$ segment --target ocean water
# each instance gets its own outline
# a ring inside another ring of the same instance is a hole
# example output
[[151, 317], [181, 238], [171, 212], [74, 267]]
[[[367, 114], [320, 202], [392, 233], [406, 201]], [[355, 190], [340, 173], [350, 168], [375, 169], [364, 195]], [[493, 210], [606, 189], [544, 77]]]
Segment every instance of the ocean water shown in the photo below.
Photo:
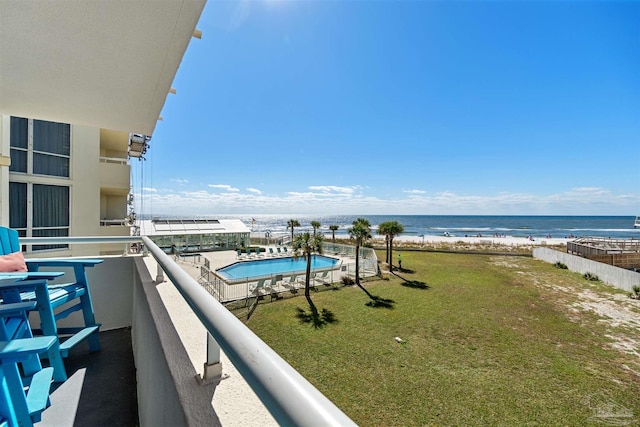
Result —
[[329, 237], [332, 232], [327, 228], [331, 224], [340, 225], [335, 237], [343, 237], [348, 234], [347, 230], [356, 218], [361, 217], [367, 218], [372, 226], [374, 235], [378, 224], [387, 221], [396, 220], [404, 226], [405, 231], [404, 235], [416, 236], [425, 235], [442, 235], [447, 232], [452, 236], [481, 236], [489, 237], [497, 234], [516, 237], [532, 236], [538, 238], [550, 236], [555, 238], [570, 237], [604, 237], [628, 239], [633, 238], [640, 239], [640, 229], [633, 229], [634, 217], [630, 216], [496, 216], [448, 215], [328, 215], [324, 216], [300, 215], [213, 215], [206, 218], [229, 219], [240, 219], [251, 229], [253, 234], [269, 233], [273, 236], [288, 233], [286, 226], [288, 220], [297, 219], [302, 225], [296, 228], [296, 232], [311, 230], [310, 222], [315, 220], [322, 224], [320, 231]]

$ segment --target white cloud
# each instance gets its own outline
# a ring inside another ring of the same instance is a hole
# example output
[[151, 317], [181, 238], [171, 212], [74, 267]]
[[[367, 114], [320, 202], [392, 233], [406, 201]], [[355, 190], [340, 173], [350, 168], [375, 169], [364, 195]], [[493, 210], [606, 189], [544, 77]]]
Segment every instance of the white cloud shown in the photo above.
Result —
[[335, 193], [352, 194], [360, 187], [356, 186], [344, 187], [336, 186], [327, 185], [323, 186], [309, 186], [308, 188], [313, 191], [319, 191], [325, 193]]
[[260, 195], [262, 194], [262, 191], [258, 189], [254, 188], [246, 188], [246, 191]]
[[414, 194], [426, 194], [426, 191], [421, 190], [417, 189], [402, 189], [403, 193]]
[[213, 188], [217, 188], [225, 190], [229, 192], [236, 192], [240, 191], [239, 189], [226, 184], [209, 184], [208, 187]]
[[[615, 194], [609, 190], [601, 188], [575, 188], [549, 195], [503, 192], [492, 194], [463, 194], [447, 191], [429, 194], [411, 191], [400, 197], [382, 198], [360, 187], [312, 186], [309, 191], [292, 191], [277, 195], [265, 195], [248, 187], [246, 194], [235, 191], [228, 185], [211, 185], [212, 189], [223, 189], [228, 191], [218, 192], [211, 190], [184, 191], [143, 188], [145, 210], [153, 208], [153, 214], [166, 215], [241, 214], [243, 213], [264, 214], [432, 214], [453, 215], [457, 214], [482, 215], [613, 215], [636, 214], [638, 194]], [[135, 194], [136, 203], [140, 203], [142, 199], [140, 195]]]
[[180, 184], [185, 184], [189, 183], [189, 180], [185, 179], [171, 179], [171, 181], [176, 182]]
[[154, 193], [158, 192], [158, 190], [154, 188], [147, 187], [143, 187], [142, 190], [143, 192]]
[[602, 188], [596, 187], [576, 187], [578, 188], [574, 188], [573, 191], [582, 192], [602, 192], [603, 190]]
[[607, 190], [602, 188], [594, 187], [579, 187], [571, 190], [567, 193], [574, 194], [579, 194], [585, 196], [602, 195], [607, 194], [610, 192]]

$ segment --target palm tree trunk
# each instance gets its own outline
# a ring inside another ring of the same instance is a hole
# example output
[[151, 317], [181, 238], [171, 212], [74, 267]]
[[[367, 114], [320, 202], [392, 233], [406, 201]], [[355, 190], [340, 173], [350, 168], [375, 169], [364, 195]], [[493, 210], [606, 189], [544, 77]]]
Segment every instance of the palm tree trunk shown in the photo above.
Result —
[[386, 262], [391, 269], [391, 260], [389, 250], [389, 236], [387, 235], [385, 236], [386, 254]]
[[389, 240], [389, 264], [390, 272], [394, 271], [393, 270], [393, 238], [392, 236]]
[[359, 242], [356, 241], [356, 245], [355, 248], [356, 252], [355, 265], [355, 281], [357, 285], [361, 287], [360, 283], [359, 270]]
[[311, 298], [310, 293], [310, 285], [311, 263], [312, 258], [311, 256], [311, 252], [306, 253], [307, 261], [306, 271], [305, 284], [305, 297], [309, 305], [310, 309], [315, 316], [317, 316], [317, 309]]

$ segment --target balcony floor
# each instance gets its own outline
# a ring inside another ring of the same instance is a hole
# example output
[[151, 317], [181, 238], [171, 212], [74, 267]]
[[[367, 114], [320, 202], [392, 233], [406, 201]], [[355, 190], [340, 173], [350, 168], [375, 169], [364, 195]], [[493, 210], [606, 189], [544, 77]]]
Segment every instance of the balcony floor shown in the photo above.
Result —
[[42, 422], [35, 424], [39, 427], [52, 426], [138, 426], [137, 389], [130, 328], [100, 332], [101, 352], [90, 353], [86, 342], [73, 349], [65, 362], [68, 378], [66, 382], [60, 385], [54, 385], [55, 390], [51, 395], [52, 405], [43, 412]]

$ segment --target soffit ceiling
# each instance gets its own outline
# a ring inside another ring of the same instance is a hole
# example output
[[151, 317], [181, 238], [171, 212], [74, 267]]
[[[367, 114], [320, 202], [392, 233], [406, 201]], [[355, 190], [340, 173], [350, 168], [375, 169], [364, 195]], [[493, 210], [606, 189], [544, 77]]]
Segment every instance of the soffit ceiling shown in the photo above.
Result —
[[147, 1], [75, 0], [43, 1], [0, 0], [0, 114], [34, 118], [151, 135], [204, 6], [206, 0], [157, 0]]

